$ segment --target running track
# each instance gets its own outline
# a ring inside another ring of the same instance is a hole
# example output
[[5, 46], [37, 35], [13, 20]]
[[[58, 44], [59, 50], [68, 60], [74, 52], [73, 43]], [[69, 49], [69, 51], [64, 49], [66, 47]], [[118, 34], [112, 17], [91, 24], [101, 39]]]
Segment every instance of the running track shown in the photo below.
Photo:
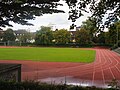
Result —
[[18, 63], [22, 64], [22, 80], [28, 79], [35, 80], [48, 78], [53, 77], [65, 77], [69, 76], [73, 78], [78, 79], [81, 84], [82, 81], [82, 83], [84, 82], [91, 86], [106, 87], [111, 80], [113, 79], [117, 79], [120, 84], [120, 55], [114, 52], [109, 50], [110, 49], [101, 49], [97, 48], [97, 49], [94, 48], [95, 51], [96, 49], [96, 58], [94, 62], [92, 63], [87, 64], [81, 63], [75, 63], [55, 62], [42, 62], [24, 61], [15, 61], [1, 60], [0, 62], [3, 63]]

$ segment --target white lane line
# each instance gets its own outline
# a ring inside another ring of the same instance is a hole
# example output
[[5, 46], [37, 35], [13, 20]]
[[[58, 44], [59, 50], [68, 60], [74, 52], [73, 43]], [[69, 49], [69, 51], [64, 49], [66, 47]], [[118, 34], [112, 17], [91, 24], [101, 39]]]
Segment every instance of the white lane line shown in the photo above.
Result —
[[112, 75], [113, 79], [115, 79], [115, 77], [110, 67], [109, 68], [110, 72]]

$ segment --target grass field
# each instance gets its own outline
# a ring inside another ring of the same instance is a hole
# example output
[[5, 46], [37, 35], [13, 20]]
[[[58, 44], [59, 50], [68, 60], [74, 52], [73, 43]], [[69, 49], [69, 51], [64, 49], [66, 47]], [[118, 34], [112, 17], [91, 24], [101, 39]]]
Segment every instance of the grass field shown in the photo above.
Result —
[[0, 48], [0, 60], [25, 60], [40, 61], [56, 62], [93, 62], [95, 58], [95, 51], [93, 50], [82, 50], [78, 48]]

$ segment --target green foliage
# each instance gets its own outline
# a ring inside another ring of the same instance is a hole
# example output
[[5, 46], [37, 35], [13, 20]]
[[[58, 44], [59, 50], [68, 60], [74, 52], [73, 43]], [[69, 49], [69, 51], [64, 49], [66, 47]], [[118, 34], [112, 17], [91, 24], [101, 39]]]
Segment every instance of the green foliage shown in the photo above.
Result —
[[59, 30], [54, 32], [54, 34], [55, 44], [59, 44], [64, 45], [70, 42], [70, 32], [69, 32], [65, 29], [61, 29]]
[[105, 44], [111, 45], [110, 40], [109, 32], [104, 32], [105, 34]]
[[38, 45], [51, 45], [52, 44], [53, 36], [53, 32], [50, 27], [41, 26], [41, 29], [38, 31], [37, 31], [35, 39], [35, 43]]
[[105, 32], [101, 31], [99, 35], [98, 33], [98, 41], [99, 43], [104, 45], [105, 43]]
[[12, 29], [8, 29], [4, 32], [3, 37], [3, 41], [6, 41], [4, 42], [9, 41], [15, 41], [16, 38]]
[[118, 90], [120, 89], [115, 89], [111, 88], [107, 89], [106, 87], [106, 89], [102, 88], [98, 88], [94, 86], [88, 87], [77, 86], [62, 84], [56, 84], [58, 85], [53, 84], [49, 84], [43, 83], [32, 81], [17, 82], [8, 82], [0, 81], [0, 90]]
[[[98, 27], [102, 27], [103, 28], [105, 27], [103, 26], [104, 25], [107, 26], [107, 27], [113, 22], [117, 20], [119, 20], [120, 16], [120, 12], [119, 14], [120, 10], [119, 5], [120, 4], [119, 0], [78, 0], [80, 1], [74, 0], [66, 0], [67, 4], [69, 5], [70, 9], [69, 19], [71, 19], [74, 23], [76, 20], [76, 19], [84, 15], [84, 12], [92, 12], [92, 13], [91, 17], [95, 17], [96, 19], [96, 20]], [[104, 18], [107, 18], [105, 23], [101, 21], [105, 20], [106, 19]], [[89, 9], [85, 9], [87, 8], [89, 7]], [[100, 25], [102, 24], [103, 24], [103, 25]], [[98, 28], [100, 29], [102, 28]], [[112, 12], [109, 12], [110, 11]]]
[[63, 11], [61, 10], [57, 10], [56, 7], [61, 4], [58, 3], [59, 0], [1, 0], [0, 3], [0, 26], [4, 27], [9, 26], [13, 26], [8, 22], [12, 21], [12, 22], [24, 25], [33, 25], [27, 22], [29, 21], [26, 20], [31, 20], [35, 19], [35, 16], [40, 16], [47, 13], [51, 13], [49, 14], [61, 12], [63, 13]]
[[117, 31], [114, 25], [111, 25], [109, 29], [109, 36], [110, 42], [108, 43], [113, 44], [117, 43], [116, 42], [116, 40], [117, 36], [116, 38], [117, 32]]
[[86, 30], [81, 28], [81, 29], [76, 31], [76, 37], [75, 35], [76, 41], [76, 43], [79, 43], [79, 45], [85, 45], [90, 44], [90, 39], [89, 32]]
[[113, 45], [117, 43], [117, 39], [120, 40], [120, 21], [113, 23], [109, 28], [109, 34], [110, 44], [114, 44]]
[[92, 42], [94, 37], [95, 37], [98, 31], [98, 28], [96, 18], [93, 18], [89, 17], [86, 21], [82, 23], [81, 28], [82, 28], [88, 31], [89, 33], [91, 43]]
[[[58, 11], [57, 6], [61, 5], [59, 1], [61, 0], [1, 0], [0, 3], [0, 9], [1, 7], [0, 14], [0, 26], [4, 27], [6, 26], [10, 26], [12, 25], [8, 22], [13, 21], [15, 23], [21, 24], [24, 25], [32, 25], [26, 21], [28, 20], [33, 19], [37, 16], [40, 16], [47, 13], [51, 13], [49, 14], [55, 13], [64, 12], [63, 10], [59, 10]], [[97, 22], [98, 27], [99, 26], [104, 18], [107, 12], [108, 13], [109, 13], [107, 18], [107, 22], [105, 22], [105, 25], [108, 26], [112, 22], [118, 20], [120, 16], [120, 11], [119, 4], [120, 4], [119, 0], [86, 0], [78, 0], [80, 1], [74, 0], [63, 0], [68, 4], [69, 8], [69, 17], [68, 19], [73, 21], [71, 22], [74, 22], [80, 17], [84, 15], [83, 12], [92, 12], [92, 17], [95, 17]], [[88, 6], [90, 10], [87, 10]], [[107, 11], [113, 11], [112, 13]]]
[[84, 62], [88, 63], [89, 62], [93, 62], [95, 59], [95, 51], [93, 50], [83, 50], [76, 48], [0, 48], [0, 60], [26, 60], [41, 61], [56, 62]]

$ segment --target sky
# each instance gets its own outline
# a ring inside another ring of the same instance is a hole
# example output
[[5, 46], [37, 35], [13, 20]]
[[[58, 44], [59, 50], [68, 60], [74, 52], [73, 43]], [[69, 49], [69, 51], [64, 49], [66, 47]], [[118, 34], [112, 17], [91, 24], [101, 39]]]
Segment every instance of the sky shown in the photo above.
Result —
[[[63, 6], [60, 6], [57, 8], [65, 11], [65, 13], [59, 13], [49, 14], [45, 14], [42, 16], [36, 17], [36, 19], [34, 20], [30, 20], [27, 22], [34, 24], [34, 26], [30, 26], [24, 25], [16, 24], [12, 22], [10, 24], [14, 25], [12, 26], [14, 27], [9, 27], [3, 28], [3, 30], [7, 30], [5, 29], [10, 28], [14, 30], [23, 29], [29, 30], [31, 32], [35, 32], [35, 31], [40, 29], [40, 26], [53, 26], [53, 30], [58, 29], [64, 29], [62, 28], [67, 29], [69, 29], [70, 25], [72, 25], [72, 21], [70, 20], [68, 20], [69, 15], [68, 13], [69, 9], [67, 5], [67, 4], [62, 1], [61, 3], [63, 3]], [[80, 26], [84, 20], [85, 21], [87, 18], [87, 17], [91, 15], [90, 13], [84, 13], [84, 16], [83, 16], [76, 20], [75, 24], [78, 26]]]

